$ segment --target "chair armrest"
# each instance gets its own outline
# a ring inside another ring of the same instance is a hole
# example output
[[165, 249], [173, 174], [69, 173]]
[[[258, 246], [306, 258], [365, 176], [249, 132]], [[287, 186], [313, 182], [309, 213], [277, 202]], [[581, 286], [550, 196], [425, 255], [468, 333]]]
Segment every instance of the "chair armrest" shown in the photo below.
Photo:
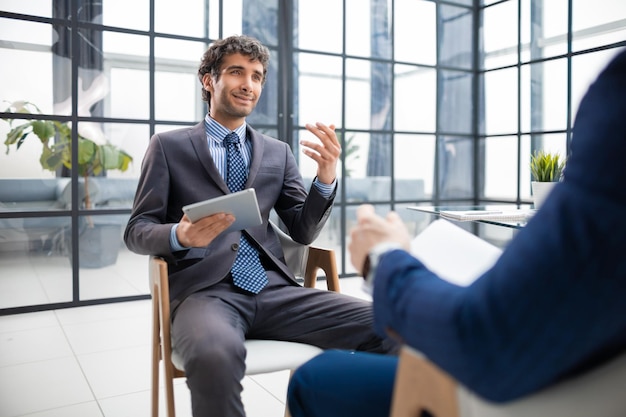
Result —
[[457, 389], [457, 384], [451, 377], [416, 351], [408, 346], [403, 346], [400, 353], [393, 393], [390, 417], [420, 417], [423, 410], [427, 411], [434, 417], [459, 417]]
[[309, 246], [308, 256], [304, 278], [304, 287], [315, 287], [315, 283], [317, 279], [317, 273], [318, 269], [322, 269], [325, 273], [327, 288], [332, 291], [340, 292], [340, 289], [335, 254], [334, 250], [321, 248], [312, 246]]
[[270, 221], [271, 226], [278, 237], [280, 241], [288, 268], [297, 276], [304, 278], [304, 286], [314, 288], [317, 278], [317, 272], [320, 268], [324, 271], [327, 283], [327, 288], [333, 291], [340, 292], [339, 279], [336, 264], [336, 259], [334, 250], [321, 248], [313, 246], [301, 244], [293, 240], [288, 234], [283, 231], [274, 223]]

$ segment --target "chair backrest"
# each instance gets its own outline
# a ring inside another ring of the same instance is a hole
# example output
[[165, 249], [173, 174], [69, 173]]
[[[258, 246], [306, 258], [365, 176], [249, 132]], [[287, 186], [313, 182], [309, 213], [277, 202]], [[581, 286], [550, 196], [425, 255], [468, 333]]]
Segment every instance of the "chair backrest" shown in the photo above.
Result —
[[392, 401], [391, 417], [421, 417], [423, 411], [427, 411], [432, 417], [535, 417], [539, 416], [562, 417], [610, 417], [621, 416], [626, 413], [626, 397], [623, 390], [626, 385], [626, 352], [606, 363], [587, 372], [522, 398], [505, 403], [495, 403], [484, 400], [468, 390], [418, 352], [405, 345], [400, 354]]
[[300, 244], [292, 240], [290, 236], [279, 228], [276, 224], [270, 221], [270, 224], [280, 241], [285, 256], [286, 264], [296, 277], [303, 279], [306, 271], [306, 265], [308, 258], [309, 246]]
[[397, 368], [392, 401], [391, 417], [421, 417], [423, 412], [427, 412], [434, 417], [459, 417], [457, 395], [456, 382], [416, 351], [405, 346], [400, 351], [398, 368]]
[[315, 287], [315, 282], [317, 279], [317, 273], [320, 268], [324, 271], [327, 287], [328, 290], [340, 292], [339, 282], [335, 254], [334, 250], [317, 247], [318, 246], [305, 245], [295, 242], [288, 234], [283, 231], [274, 223], [270, 221], [270, 223], [278, 237], [281, 244], [287, 265], [297, 278], [304, 278], [304, 287]]

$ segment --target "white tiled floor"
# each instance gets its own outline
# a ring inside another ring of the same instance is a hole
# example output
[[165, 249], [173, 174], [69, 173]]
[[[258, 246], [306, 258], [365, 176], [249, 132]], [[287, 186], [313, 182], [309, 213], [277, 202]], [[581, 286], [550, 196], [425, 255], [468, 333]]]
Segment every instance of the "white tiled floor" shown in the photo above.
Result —
[[[150, 301], [146, 300], [14, 315], [0, 317], [0, 417], [148, 417], [150, 413]], [[288, 371], [245, 377], [243, 399], [249, 417], [278, 417], [283, 415], [288, 378]], [[189, 395], [184, 380], [180, 378], [175, 385], [177, 417], [191, 417]], [[364, 298], [368, 297], [361, 290], [361, 278], [341, 279], [342, 292]], [[165, 414], [161, 403], [161, 416]]]

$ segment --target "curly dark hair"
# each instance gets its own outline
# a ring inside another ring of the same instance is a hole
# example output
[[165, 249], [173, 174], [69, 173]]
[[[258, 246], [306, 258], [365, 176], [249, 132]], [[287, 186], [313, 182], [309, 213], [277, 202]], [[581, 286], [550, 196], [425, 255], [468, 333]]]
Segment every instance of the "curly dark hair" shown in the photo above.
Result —
[[[255, 38], [243, 35], [235, 35], [213, 42], [203, 55], [198, 71], [198, 75], [201, 85], [205, 74], [209, 73], [217, 79], [219, 79], [221, 66], [223, 62], [224, 57], [230, 55], [237, 53], [250, 57], [251, 60], [260, 62], [263, 66], [263, 85], [265, 82], [270, 56], [268, 48]], [[202, 88], [202, 97], [205, 102], [210, 103], [210, 92]]]

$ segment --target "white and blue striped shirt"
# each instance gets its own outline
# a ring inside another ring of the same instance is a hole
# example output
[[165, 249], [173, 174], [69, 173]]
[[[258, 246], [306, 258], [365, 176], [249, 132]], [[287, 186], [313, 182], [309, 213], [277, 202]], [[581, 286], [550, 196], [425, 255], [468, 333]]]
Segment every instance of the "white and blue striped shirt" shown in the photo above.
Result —
[[[223, 178], [226, 179], [227, 167], [226, 152], [226, 148], [223, 144], [223, 140], [231, 131], [223, 126], [213, 119], [207, 114], [205, 118], [205, 128], [209, 149], [218, 170]], [[246, 136], [246, 123], [244, 122], [241, 126], [234, 130], [240, 139], [239, 148], [246, 165], [247, 171], [249, 171], [252, 151], [252, 146], [251, 142]]]

